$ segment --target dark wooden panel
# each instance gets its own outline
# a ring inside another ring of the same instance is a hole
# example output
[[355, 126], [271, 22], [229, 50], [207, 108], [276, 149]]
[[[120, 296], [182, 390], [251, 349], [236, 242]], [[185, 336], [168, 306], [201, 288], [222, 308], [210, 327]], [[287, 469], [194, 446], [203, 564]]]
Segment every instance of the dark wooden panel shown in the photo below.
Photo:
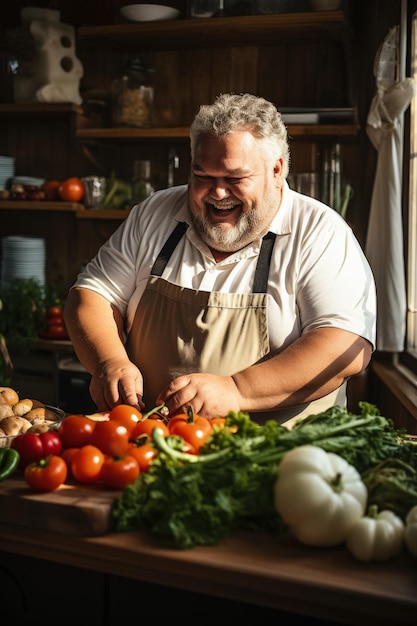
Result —
[[[60, 624], [82, 623], [98, 626], [110, 625], [107, 619], [108, 584], [106, 575], [83, 569], [26, 557], [21, 555], [2, 552], [0, 556], [1, 563], [0, 574], [0, 583], [2, 590], [2, 621], [23, 625], [41, 623], [45, 626], [55, 626], [58, 615]], [[45, 605], [46, 597], [48, 605], [47, 611]], [[111, 624], [120, 624], [115, 621]]]
[[259, 83], [259, 93], [265, 98], [275, 103], [277, 107], [287, 106], [289, 76], [288, 67], [288, 47], [280, 44], [276, 46], [266, 46], [259, 49], [259, 60], [258, 69], [259, 75], [258, 79]]
[[190, 50], [180, 55], [182, 60], [183, 66], [187, 68], [186, 72], [183, 71], [183, 93], [179, 87], [181, 102], [181, 113], [180, 118], [186, 126], [190, 125], [194, 116], [198, 110], [199, 106], [211, 100], [210, 87], [212, 77], [218, 67], [217, 60], [216, 51], [209, 49], [205, 50]]
[[221, 48], [221, 49], [212, 49], [212, 62], [210, 70], [207, 99], [202, 101], [207, 103], [212, 101], [218, 94], [227, 92], [232, 89], [231, 83], [232, 63], [231, 54], [229, 49]]
[[243, 92], [248, 92], [261, 95], [259, 94], [258, 77], [258, 48], [254, 47], [247, 47], [239, 49], [235, 48], [231, 50], [232, 63], [230, 81], [230, 90], [238, 93]]

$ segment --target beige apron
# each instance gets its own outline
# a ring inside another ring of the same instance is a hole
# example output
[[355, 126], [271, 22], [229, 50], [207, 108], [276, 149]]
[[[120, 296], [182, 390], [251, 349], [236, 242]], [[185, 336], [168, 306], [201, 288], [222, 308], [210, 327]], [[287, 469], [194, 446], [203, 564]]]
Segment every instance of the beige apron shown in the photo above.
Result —
[[[207, 292], [180, 287], [161, 278], [168, 260], [187, 227], [186, 223], [180, 223], [170, 236], [154, 263], [147, 286], [139, 302], [126, 345], [129, 356], [141, 371], [144, 381], [144, 401], [148, 410], [156, 405], [156, 397], [174, 377], [193, 372], [204, 372], [222, 375], [230, 375], [270, 356], [267, 302], [267, 284], [270, 260], [275, 239], [274, 233], [268, 233], [263, 239], [251, 294]], [[324, 410], [320, 408], [316, 411], [314, 402], [287, 410], [253, 414], [253, 419], [262, 423], [268, 419], [276, 419], [281, 423]], [[327, 395], [326, 409], [336, 403]]]

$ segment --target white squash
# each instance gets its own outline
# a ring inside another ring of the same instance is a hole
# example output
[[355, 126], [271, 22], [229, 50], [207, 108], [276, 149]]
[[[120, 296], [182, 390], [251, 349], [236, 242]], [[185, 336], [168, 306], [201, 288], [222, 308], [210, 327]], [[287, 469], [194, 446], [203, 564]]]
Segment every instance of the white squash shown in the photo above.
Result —
[[404, 524], [401, 518], [393, 512], [389, 510], [378, 511], [378, 507], [374, 505], [369, 507], [368, 514], [356, 522], [351, 528], [347, 536], [346, 545], [348, 549], [357, 560], [365, 562], [374, 561], [382, 562], [390, 559], [397, 555], [402, 551], [404, 544]]
[[367, 490], [357, 470], [340, 456], [313, 445], [304, 445], [290, 450], [283, 458], [278, 469], [278, 476], [275, 486], [275, 507], [292, 534], [303, 544], [318, 546], [334, 546], [344, 542], [352, 525], [364, 515], [367, 499]]

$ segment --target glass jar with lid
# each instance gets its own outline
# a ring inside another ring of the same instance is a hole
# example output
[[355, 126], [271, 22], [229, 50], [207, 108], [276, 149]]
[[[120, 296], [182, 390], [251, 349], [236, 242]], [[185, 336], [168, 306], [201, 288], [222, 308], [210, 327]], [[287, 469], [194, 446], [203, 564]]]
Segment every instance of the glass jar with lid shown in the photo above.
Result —
[[112, 122], [114, 126], [121, 127], [136, 127], [141, 128], [151, 126], [152, 120], [152, 110], [154, 93], [153, 84], [153, 70], [146, 66], [140, 57], [134, 56], [127, 59], [124, 66], [122, 75], [114, 80], [111, 87], [112, 95]]

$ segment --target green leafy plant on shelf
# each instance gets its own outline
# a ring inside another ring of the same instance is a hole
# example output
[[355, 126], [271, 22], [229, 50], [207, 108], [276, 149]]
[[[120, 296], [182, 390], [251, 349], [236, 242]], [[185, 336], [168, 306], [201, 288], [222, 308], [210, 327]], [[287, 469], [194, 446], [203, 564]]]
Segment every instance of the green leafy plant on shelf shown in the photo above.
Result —
[[62, 302], [55, 287], [40, 284], [35, 278], [20, 278], [14, 280], [9, 287], [0, 287], [0, 333], [4, 338], [10, 351], [19, 354], [24, 354], [28, 353], [39, 332], [44, 328], [47, 308], [51, 306], [62, 306]]

